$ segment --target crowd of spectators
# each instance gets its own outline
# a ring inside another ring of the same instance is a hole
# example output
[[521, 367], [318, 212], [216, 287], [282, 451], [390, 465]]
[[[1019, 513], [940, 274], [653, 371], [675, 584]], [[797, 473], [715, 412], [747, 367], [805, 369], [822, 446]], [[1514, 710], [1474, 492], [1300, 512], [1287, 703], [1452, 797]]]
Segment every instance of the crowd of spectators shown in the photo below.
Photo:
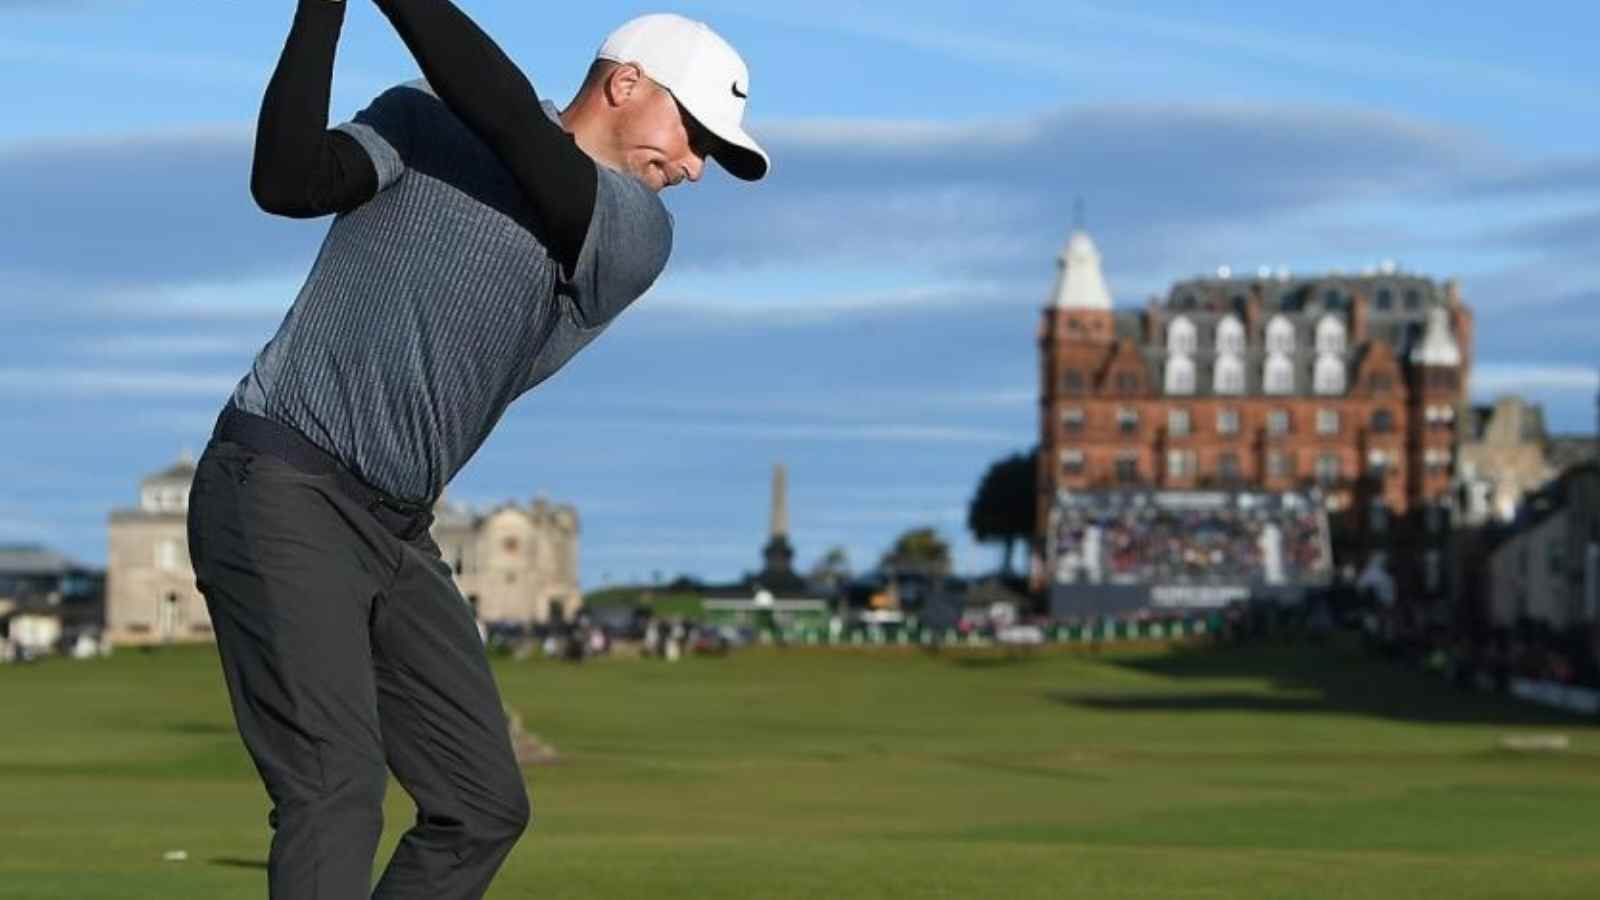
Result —
[[1555, 629], [1536, 621], [1525, 621], [1509, 626], [1453, 630], [1425, 623], [1402, 607], [1397, 609], [1374, 608], [1364, 622], [1368, 643], [1376, 652], [1410, 661], [1466, 687], [1500, 691], [1508, 690], [1513, 679], [1600, 690], [1600, 660], [1596, 653], [1596, 638], [1585, 628]]
[[1299, 584], [1324, 578], [1329, 566], [1319, 511], [1283, 506], [1193, 508], [1167, 507], [1149, 503], [1112, 509], [1073, 505], [1058, 510], [1054, 536], [1057, 583], [1167, 584], [1244, 583]]

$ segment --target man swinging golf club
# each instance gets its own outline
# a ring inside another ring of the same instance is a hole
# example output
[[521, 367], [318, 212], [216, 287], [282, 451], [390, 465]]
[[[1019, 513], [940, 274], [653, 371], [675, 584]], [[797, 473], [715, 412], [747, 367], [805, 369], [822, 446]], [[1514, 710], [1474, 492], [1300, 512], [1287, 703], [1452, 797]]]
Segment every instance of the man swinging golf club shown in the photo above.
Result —
[[273, 900], [344, 900], [368, 896], [389, 769], [417, 803], [417, 814], [371, 895], [382, 900], [480, 898], [530, 818], [529, 802], [473, 615], [429, 534], [432, 505], [515, 399], [554, 373], [655, 281], [669, 254], [673, 221], [657, 195], [669, 187], [699, 180], [708, 156], [745, 181], [765, 176], [768, 157], [741, 126], [750, 82], [740, 55], [706, 26], [677, 16], [654, 14], [628, 22], [606, 39], [576, 96], [563, 111], [544, 101], [500, 49], [448, 0], [376, 0], [416, 58], [426, 79], [386, 91], [349, 123], [327, 128], [333, 58], [346, 7], [341, 0], [299, 0], [290, 35], [262, 103], [252, 181], [253, 195], [266, 211], [299, 218], [338, 213], [300, 294], [223, 409], [195, 476], [188, 523], [192, 559], [210, 612], [237, 727], [272, 801], [268, 881]]

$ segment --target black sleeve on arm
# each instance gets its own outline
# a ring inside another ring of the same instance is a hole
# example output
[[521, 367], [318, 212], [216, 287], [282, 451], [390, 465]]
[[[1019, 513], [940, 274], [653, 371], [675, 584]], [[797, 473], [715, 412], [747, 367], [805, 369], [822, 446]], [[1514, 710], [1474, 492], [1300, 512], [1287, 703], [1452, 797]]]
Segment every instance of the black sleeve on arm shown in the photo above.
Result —
[[361, 145], [350, 135], [327, 128], [335, 50], [345, 13], [343, 0], [300, 0], [286, 45], [265, 94], [257, 129], [251, 191], [258, 205], [267, 212], [297, 218], [308, 218], [352, 209], [376, 195], [379, 182], [375, 166]]
[[563, 129], [547, 116], [533, 87], [520, 70], [482, 30], [448, 0], [375, 0], [411, 51], [433, 91], [494, 152], [516, 180], [553, 257], [570, 272], [575, 266], [593, 215], [598, 176], [595, 164]]

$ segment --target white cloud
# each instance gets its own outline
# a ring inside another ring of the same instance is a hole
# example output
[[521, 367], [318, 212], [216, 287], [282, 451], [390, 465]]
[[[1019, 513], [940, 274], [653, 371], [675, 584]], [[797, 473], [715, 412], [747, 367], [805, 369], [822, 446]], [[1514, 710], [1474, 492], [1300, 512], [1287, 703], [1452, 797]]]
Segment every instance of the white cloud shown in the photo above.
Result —
[[[669, 425], [673, 431], [700, 434], [778, 440], [809, 440], [859, 442], [901, 442], [1010, 444], [1018, 442], [1018, 435], [1011, 431], [1002, 429], [963, 428], [946, 426], [911, 424], [836, 425], [808, 424], [745, 425], [739, 424], [690, 423]], [[637, 428], [638, 424], [629, 424], [630, 428]]]
[[239, 336], [188, 334], [155, 335], [147, 334], [122, 334], [84, 338], [74, 349], [89, 355], [124, 357], [159, 357], [166, 358], [229, 355], [252, 353], [261, 347], [262, 339], [257, 336]]
[[240, 377], [240, 373], [220, 374], [206, 374], [134, 370], [41, 368], [13, 368], [0, 368], [0, 389], [32, 393], [59, 393], [80, 395], [159, 396], [198, 396], [224, 398], [234, 389]]
[[1475, 364], [1471, 376], [1471, 389], [1476, 396], [1497, 393], [1530, 392], [1581, 392], [1592, 393], [1600, 389], [1600, 364], [1594, 367], [1507, 363]]
[[[228, 84], [253, 93], [261, 90], [264, 84], [262, 61], [230, 57], [158, 50], [110, 49], [82, 44], [64, 44], [0, 37], [0, 62], [25, 64], [31, 68], [54, 67], [145, 79], [151, 78], [185, 84], [202, 81], [211, 85]], [[336, 88], [341, 92], [355, 91], [370, 96], [391, 85], [369, 72], [353, 71], [341, 65], [334, 75]], [[45, 6], [44, 2], [32, 3], [20, 3], [23, 8]]]

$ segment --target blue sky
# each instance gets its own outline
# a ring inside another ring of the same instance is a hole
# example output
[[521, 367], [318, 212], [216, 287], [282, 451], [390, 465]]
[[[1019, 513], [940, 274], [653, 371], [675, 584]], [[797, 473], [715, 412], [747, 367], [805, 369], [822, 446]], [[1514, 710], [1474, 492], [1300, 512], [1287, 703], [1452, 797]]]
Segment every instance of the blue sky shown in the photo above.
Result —
[[[1600, 15], [1590, 3], [1255, 3], [812, 3], [695, 3], [676, 10], [709, 21], [744, 53], [752, 68], [750, 126], [775, 157], [772, 177], [752, 188], [715, 171], [700, 185], [667, 194], [679, 222], [675, 255], [658, 286], [562, 372], [517, 404], [449, 492], [476, 507], [540, 495], [577, 504], [583, 520], [582, 575], [586, 587], [684, 572], [727, 579], [759, 565], [772, 463], [789, 465], [793, 535], [801, 567], [835, 544], [866, 568], [903, 528], [933, 524], [955, 543], [963, 571], [992, 568], [998, 553], [965, 535], [964, 507], [988, 463], [1034, 442], [1037, 318], [1081, 195], [1118, 304], [1136, 305], [1176, 280], [1218, 268], [1356, 271], [1390, 258], [1409, 271], [1459, 279], [1479, 322], [1474, 396], [1518, 391], [1542, 403], [1556, 431], [1593, 430], [1600, 263], [1600, 104], [1593, 41]], [[0, 78], [9, 88], [0, 127], [0, 276], [7, 352], [0, 360], [0, 542], [37, 541], [103, 564], [108, 510], [134, 502], [138, 478], [203, 445], [211, 417], [290, 303], [327, 225], [273, 219], [253, 210], [246, 187], [254, 115], [294, 6], [289, 0], [204, 5], [176, 0], [0, 0]], [[544, 94], [564, 103], [606, 31], [653, 6], [472, 0], [462, 4], [518, 59]], [[352, 0], [334, 85], [336, 120], [416, 69], [370, 3]]]

